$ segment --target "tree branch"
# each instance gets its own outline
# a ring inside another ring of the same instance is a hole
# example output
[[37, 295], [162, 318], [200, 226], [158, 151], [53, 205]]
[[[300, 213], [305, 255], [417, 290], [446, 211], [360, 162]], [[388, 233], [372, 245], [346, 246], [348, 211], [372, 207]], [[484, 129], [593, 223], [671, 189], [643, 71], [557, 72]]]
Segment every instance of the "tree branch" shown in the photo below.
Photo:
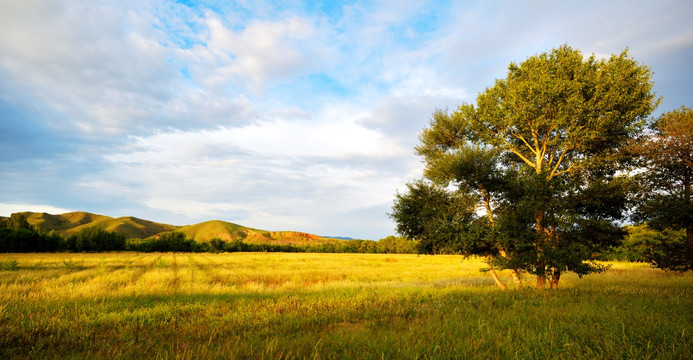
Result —
[[535, 165], [521, 153], [512, 146], [506, 139], [500, 131], [494, 131], [493, 129], [489, 128], [487, 129], [491, 130], [495, 134], [497, 138], [501, 139], [506, 146], [506, 149], [514, 154], [531, 167], [535, 169]]
[[572, 172], [573, 170], [577, 168], [578, 167], [574, 165], [576, 164], [571, 164], [566, 170], [555, 173], [550, 179], [568, 173]]
[[518, 157], [530, 166], [530, 167], [535, 168], [535, 164], [533, 163], [517, 150], [512, 147], [504, 137], [500, 137], [506, 145], [507, 146], [507, 150], [518, 156]]
[[538, 145], [536, 149], [531, 146], [526, 140], [523, 136], [520, 135], [515, 132], [512, 132], [512, 135], [516, 138], [521, 140], [525, 145], [535, 156], [539, 156], [538, 147]]
[[553, 178], [569, 171], [573, 168], [574, 164], [572, 164], [566, 170], [557, 173], [558, 169], [570, 148], [569, 146], [566, 146], [561, 153], [561, 154], [557, 160], [556, 164], [553, 168], [549, 176], [549, 180], [553, 179]]

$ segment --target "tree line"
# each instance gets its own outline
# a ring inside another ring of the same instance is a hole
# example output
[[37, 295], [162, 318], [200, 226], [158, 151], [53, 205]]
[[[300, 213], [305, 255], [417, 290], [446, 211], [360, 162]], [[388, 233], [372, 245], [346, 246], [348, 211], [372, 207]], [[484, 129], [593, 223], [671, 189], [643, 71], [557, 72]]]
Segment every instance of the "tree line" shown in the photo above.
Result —
[[[311, 245], [249, 244], [241, 240], [227, 241], [220, 239], [213, 239], [208, 242], [197, 242], [178, 232], [166, 233], [156, 238], [145, 239], [129, 238], [122, 234], [95, 228], [86, 228], [74, 235], [65, 237], [54, 232], [44, 233], [31, 226], [22, 214], [13, 214], [6, 222], [0, 222], [0, 252], [95, 252], [118, 251], [151, 252], [288, 252], [323, 253], [356, 253], [395, 254], [434, 253], [461, 254], [453, 248], [431, 252], [422, 247], [427, 245], [402, 237], [389, 236], [378, 241], [362, 240], [350, 240], [339, 243], [331, 243]], [[668, 248], [684, 248], [686, 236], [685, 231], [681, 230], [676, 231], [668, 229], [658, 231], [646, 225], [627, 226], [623, 230], [625, 236], [616, 247], [610, 247], [599, 254], [598, 260], [618, 260], [636, 262], [653, 262], [666, 257]]]
[[54, 252], [58, 251], [85, 252], [119, 251], [127, 248], [127, 238], [122, 234], [97, 228], [85, 228], [73, 235], [65, 237], [53, 231], [49, 232], [43, 232], [30, 225], [24, 214], [13, 214], [5, 221], [0, 221], [0, 252]]
[[[521, 273], [536, 275], [536, 289], [557, 288], [564, 271], [581, 275], [604, 271], [608, 267], [598, 261], [610, 252], [614, 256], [628, 233], [622, 225], [628, 222], [646, 224], [659, 233], [659, 242], [650, 242], [646, 259], [662, 269], [686, 271], [693, 269], [693, 210], [691, 198], [691, 181], [693, 177], [693, 110], [684, 107], [650, 120], [650, 115], [661, 101], [652, 90], [651, 70], [631, 58], [626, 50], [607, 59], [596, 59], [566, 45], [529, 58], [520, 64], [510, 63], [506, 78], [498, 80], [478, 95], [475, 104], [461, 104], [455, 111], [435, 110], [428, 127], [419, 134], [420, 143], [415, 149], [425, 164], [423, 178], [408, 183], [404, 193], [397, 193], [391, 215], [400, 234], [419, 241], [418, 250], [423, 253], [454, 253], [483, 256], [498, 287], [507, 288], [496, 274], [496, 269], [510, 270], [517, 288], [523, 287]], [[674, 241], [674, 234], [686, 233], [683, 241]]]

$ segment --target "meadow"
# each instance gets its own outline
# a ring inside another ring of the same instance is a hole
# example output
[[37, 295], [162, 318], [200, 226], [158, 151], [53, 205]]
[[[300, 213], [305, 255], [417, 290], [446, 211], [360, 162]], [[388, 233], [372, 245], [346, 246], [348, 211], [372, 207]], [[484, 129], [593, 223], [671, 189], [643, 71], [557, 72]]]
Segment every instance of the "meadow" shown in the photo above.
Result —
[[[488, 274], [479, 272], [483, 262], [458, 256], [433, 256], [366, 254], [200, 253], [113, 253], [79, 254], [57, 253], [49, 254], [0, 254], [0, 358], [25, 359], [84, 358], [275, 359], [550, 359], [693, 359], [693, 275], [654, 270], [645, 264], [615, 262], [609, 271], [581, 278], [565, 274], [557, 291], [498, 290]], [[512, 283], [508, 274], [502, 274], [507, 283]], [[525, 283], [531, 284], [532, 276], [525, 276]]]

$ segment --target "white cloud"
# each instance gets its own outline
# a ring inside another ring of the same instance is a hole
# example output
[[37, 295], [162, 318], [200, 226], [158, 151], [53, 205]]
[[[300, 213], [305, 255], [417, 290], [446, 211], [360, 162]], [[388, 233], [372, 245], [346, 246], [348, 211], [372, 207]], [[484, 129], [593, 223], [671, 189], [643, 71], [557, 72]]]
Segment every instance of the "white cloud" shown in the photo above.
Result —
[[[207, 68], [201, 63], [186, 63], [187, 60], [200, 61], [183, 57], [175, 34], [164, 33], [159, 19], [155, 18], [146, 4], [125, 6], [78, 1], [62, 3], [49, 1], [32, 3], [2, 2], [0, 6], [0, 76], [4, 77], [0, 89], [0, 98], [24, 106], [34, 106], [35, 102], [48, 109], [51, 115], [41, 120], [64, 132], [77, 132], [90, 138], [102, 139], [129, 134], [150, 133], [153, 129], [178, 128], [184, 129], [243, 123], [255, 112], [254, 105], [245, 94], [203, 90], [196, 80], [183, 74], [188, 68]], [[211, 73], [223, 71], [224, 63], [206, 69]]]
[[205, 201], [199, 201], [178, 197], [174, 195], [168, 195], [164, 196], [156, 196], [147, 198], [143, 203], [153, 209], [164, 210], [176, 214], [180, 214], [190, 218], [203, 218], [211, 220], [217, 217], [221, 214], [226, 214], [225, 219], [229, 218], [228, 214], [236, 212], [244, 212], [248, 211], [237, 204], [219, 202]]
[[275, 120], [237, 129], [230, 129], [226, 135], [229, 140], [244, 150], [259, 154], [272, 155], [312, 157], [345, 157], [357, 155], [386, 156], [397, 150], [387, 138], [378, 132], [361, 127], [353, 123], [292, 123], [282, 120]]
[[247, 24], [242, 30], [236, 31], [228, 27], [220, 17], [212, 13], [208, 13], [204, 21], [208, 29], [207, 38], [202, 39], [204, 45], [197, 46], [188, 51], [181, 51], [189, 58], [197, 58], [199, 62], [195, 67], [203, 82], [212, 88], [219, 88], [230, 82], [262, 93], [271, 82], [317, 71], [334, 58], [334, 52], [327, 41], [325, 29], [319, 29], [308, 19], [296, 16], [275, 20], [254, 20]]
[[4, 216], [9, 217], [12, 213], [29, 211], [32, 212], [43, 212], [53, 214], [61, 214], [73, 211], [75, 211], [49, 205], [25, 204], [16, 204], [0, 203], [0, 216]]
[[84, 133], [114, 135], [133, 130], [145, 128], [147, 123], [157, 122], [159, 110], [172, 96], [176, 71], [168, 62], [168, 51], [152, 34], [152, 28], [135, 28], [143, 16], [126, 8], [87, 2], [49, 2], [34, 2], [18, 8], [17, 2], [3, 2], [0, 9], [0, 43], [0, 72], [3, 76], [6, 89], [0, 96], [21, 102], [21, 95], [27, 95], [61, 115], [58, 119], [43, 119], [57, 128], [73, 131], [75, 127]]
[[[338, 118], [341, 114], [337, 114], [332, 110], [326, 110], [323, 115], [327, 117], [322, 120], [288, 120], [281, 118], [261, 120], [245, 126], [237, 127], [221, 127], [211, 130], [159, 132], [150, 136], [133, 137], [132, 153], [121, 153], [105, 157], [114, 161], [140, 162], [163, 161], [185, 161], [210, 157], [216, 157], [216, 154], [250, 153], [261, 156], [333, 158], [347, 158], [357, 156], [368, 156], [374, 158], [384, 158], [402, 153], [403, 149], [382, 133], [359, 125], [360, 120], [369, 115], [363, 114], [356, 114], [346, 118]], [[274, 114], [287, 113], [279, 111]]]
[[411, 152], [377, 131], [366, 129], [358, 121], [370, 114], [357, 112], [346, 114], [348, 106], [323, 109], [320, 122], [302, 118], [303, 113], [295, 109], [277, 110], [272, 115], [289, 114], [289, 118], [269, 118], [241, 127], [223, 127], [212, 130], [159, 132], [150, 136], [132, 137], [130, 146], [120, 152], [103, 156], [110, 165], [104, 173], [83, 183], [84, 187], [111, 188], [151, 208], [200, 220], [218, 218], [264, 229], [293, 229], [326, 234], [332, 224], [340, 223], [340, 214], [389, 204], [400, 178], [388, 168]]

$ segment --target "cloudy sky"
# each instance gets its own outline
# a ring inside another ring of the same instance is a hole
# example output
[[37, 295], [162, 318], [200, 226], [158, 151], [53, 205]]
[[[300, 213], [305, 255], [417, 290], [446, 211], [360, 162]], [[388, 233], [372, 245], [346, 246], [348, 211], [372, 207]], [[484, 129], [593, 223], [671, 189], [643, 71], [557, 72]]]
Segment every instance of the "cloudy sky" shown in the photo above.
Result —
[[0, 0], [0, 215], [26, 210], [50, 212], [87, 211], [113, 216], [134, 216], [181, 226], [215, 218], [266, 230], [296, 230], [325, 235], [378, 239], [394, 233], [394, 225], [388, 216], [396, 190], [421, 175], [421, 161], [412, 153], [419, 133], [436, 108], [453, 108], [464, 102], [473, 102], [478, 93], [506, 74], [508, 64], [565, 44], [603, 57], [629, 48], [632, 58], [653, 68], [656, 92], [664, 99], [656, 114], [693, 103], [693, 4], [689, 1], [349, 1], [341, 3], [330, 1], [186, 1]]

